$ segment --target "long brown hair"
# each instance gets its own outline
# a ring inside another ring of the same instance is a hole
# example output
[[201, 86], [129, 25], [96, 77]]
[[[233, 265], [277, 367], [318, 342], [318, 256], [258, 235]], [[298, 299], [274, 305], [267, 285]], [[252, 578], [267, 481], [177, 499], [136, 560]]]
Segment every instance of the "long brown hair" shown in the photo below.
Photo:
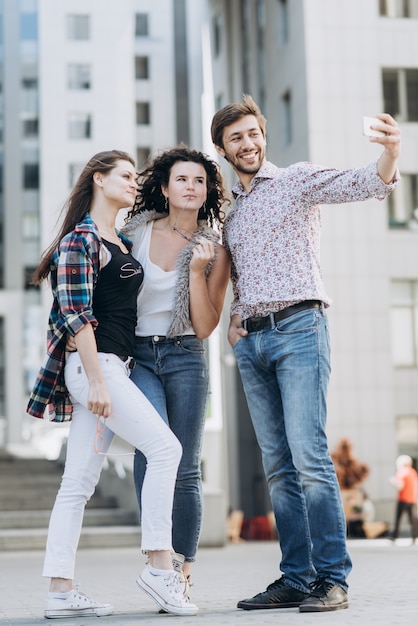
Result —
[[243, 103], [232, 103], [225, 106], [214, 115], [211, 126], [211, 135], [214, 145], [218, 146], [224, 149], [223, 140], [223, 133], [224, 129], [247, 115], [252, 115], [256, 118], [263, 136], [266, 137], [266, 119], [262, 114], [258, 106], [251, 96], [246, 93], [243, 97]]
[[162, 186], [167, 187], [169, 182], [170, 173], [174, 164], [178, 162], [192, 162], [202, 165], [207, 175], [207, 200], [198, 212], [198, 220], [205, 220], [211, 227], [215, 223], [222, 224], [224, 216], [222, 209], [224, 203], [231, 203], [224, 185], [223, 178], [217, 163], [204, 153], [181, 145], [181, 146], [167, 150], [157, 155], [139, 174], [139, 187], [135, 204], [133, 208], [128, 214], [127, 221], [133, 216], [146, 210], [154, 210], [159, 213], [167, 213], [166, 200], [162, 192]]
[[39, 265], [33, 274], [32, 281], [33, 285], [38, 285], [49, 276], [51, 269], [51, 259], [55, 250], [61, 239], [75, 228], [76, 224], [80, 222], [86, 215], [90, 209], [93, 196], [93, 176], [95, 172], [106, 174], [110, 172], [116, 165], [118, 161], [129, 161], [135, 168], [135, 163], [132, 157], [128, 153], [117, 150], [99, 152], [91, 158], [83, 169], [69, 197], [62, 210], [65, 214], [62, 225], [58, 234], [52, 243], [43, 254]]

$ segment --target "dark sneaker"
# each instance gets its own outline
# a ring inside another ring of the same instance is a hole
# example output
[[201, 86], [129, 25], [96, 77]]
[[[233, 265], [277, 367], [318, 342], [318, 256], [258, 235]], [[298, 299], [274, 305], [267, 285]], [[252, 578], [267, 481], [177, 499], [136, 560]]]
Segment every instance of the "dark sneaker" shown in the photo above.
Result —
[[346, 592], [342, 588], [322, 579], [320, 579], [312, 584], [312, 590], [299, 606], [299, 612], [322, 612], [339, 610], [348, 608], [348, 598]]
[[298, 607], [304, 599], [308, 597], [308, 594], [300, 591], [290, 586], [281, 578], [268, 585], [267, 590], [258, 594], [252, 598], [243, 600], [237, 603], [237, 607], [245, 610], [268, 609], [274, 609]]

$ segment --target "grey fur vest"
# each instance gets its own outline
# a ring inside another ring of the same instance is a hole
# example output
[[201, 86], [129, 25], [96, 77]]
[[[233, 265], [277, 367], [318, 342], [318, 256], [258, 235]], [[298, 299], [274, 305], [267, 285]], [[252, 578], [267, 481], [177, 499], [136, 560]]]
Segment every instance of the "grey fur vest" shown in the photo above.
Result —
[[[192, 326], [190, 318], [189, 301], [190, 292], [189, 279], [189, 265], [191, 260], [194, 243], [190, 243], [183, 248], [178, 257], [176, 263], [177, 278], [171, 323], [167, 333], [168, 338], [181, 335]], [[151, 211], [145, 211], [136, 215], [125, 224], [121, 231], [126, 236], [131, 240], [135, 249], [137, 237], [138, 229], [145, 226], [148, 222], [166, 217], [167, 213], [161, 214], [153, 210]], [[208, 226], [204, 220], [199, 220], [196, 232], [197, 237], [201, 236], [215, 243], [215, 259], [217, 248], [216, 244], [219, 242], [219, 234], [214, 230]], [[206, 268], [206, 277], [208, 277], [214, 261], [211, 261]]]

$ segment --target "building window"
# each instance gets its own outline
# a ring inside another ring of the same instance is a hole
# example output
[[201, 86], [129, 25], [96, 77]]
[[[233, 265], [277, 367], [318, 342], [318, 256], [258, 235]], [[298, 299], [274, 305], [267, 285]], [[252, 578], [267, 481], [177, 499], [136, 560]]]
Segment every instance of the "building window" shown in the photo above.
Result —
[[253, 56], [251, 42], [251, 29], [252, 25], [251, 12], [251, 8], [249, 0], [244, 0], [241, 4], [241, 33], [242, 41], [241, 46], [242, 52], [241, 59], [242, 79], [243, 93], [251, 93], [250, 78]]
[[278, 0], [279, 11], [278, 20], [278, 41], [280, 45], [284, 45], [288, 42], [289, 36], [289, 29], [288, 4], [287, 0]]
[[408, 454], [414, 461], [414, 467], [417, 468], [418, 446], [418, 415], [410, 414], [405, 415], [400, 415], [396, 417], [396, 437], [399, 454]]
[[37, 13], [22, 13], [20, 17], [20, 34], [22, 40], [38, 40], [38, 32]]
[[40, 237], [40, 233], [39, 214], [34, 213], [30, 212], [31, 213], [23, 212], [22, 227], [22, 236], [25, 241], [34, 240], [38, 240]]
[[266, 78], [266, 19], [265, 0], [257, 0], [256, 5], [256, 29], [257, 51], [257, 64], [258, 86], [258, 103], [261, 110], [265, 110]]
[[223, 107], [224, 99], [223, 93], [219, 93], [215, 98], [215, 111], [217, 111], [221, 109]]
[[73, 164], [69, 164], [69, 171], [68, 169], [69, 177], [69, 188], [72, 189], [75, 185], [77, 181], [79, 176], [83, 169], [85, 165], [84, 163], [71, 163]]
[[32, 290], [40, 290], [40, 286], [39, 285], [35, 285], [32, 283], [34, 272], [35, 274], [36, 267], [25, 267], [23, 271], [24, 271], [24, 287], [25, 291]]
[[393, 18], [418, 18], [418, 0], [379, 0], [379, 12], [381, 16]]
[[398, 367], [418, 367], [418, 281], [404, 280], [393, 280], [391, 284], [391, 309], [390, 313], [392, 357], [394, 365]]
[[39, 163], [25, 163], [23, 166], [23, 185], [24, 189], [39, 189]]
[[[5, 327], [4, 318], [0, 316], [0, 419], [5, 418], [5, 359], [6, 350], [5, 349]], [[5, 442], [0, 442], [1, 445]]]
[[384, 110], [389, 113], [399, 121], [418, 121], [418, 69], [384, 69], [382, 73], [384, 105]]
[[22, 85], [23, 89], [31, 91], [36, 90], [37, 90], [38, 84], [38, 79], [35, 77], [27, 77], [22, 79]]
[[388, 198], [389, 214], [389, 226], [396, 228], [404, 228], [408, 227], [412, 229], [418, 229], [418, 174], [402, 174], [399, 185], [395, 188]]
[[28, 138], [33, 138], [38, 136], [39, 126], [39, 122], [38, 118], [27, 118], [22, 120], [23, 132], [23, 137]]
[[68, 39], [73, 40], [88, 40], [90, 36], [90, 15], [67, 15], [67, 31]]
[[223, 17], [222, 13], [217, 13], [213, 18], [213, 44], [214, 56], [217, 57], [220, 55], [221, 51], [222, 40], [223, 26]]
[[135, 16], [135, 36], [140, 37], [149, 36], [149, 23], [148, 14], [144, 13], [137, 13]]
[[282, 129], [283, 145], [286, 146], [292, 144], [292, 122], [291, 99], [291, 94], [288, 90], [282, 97]]
[[136, 152], [137, 158], [137, 167], [139, 170], [143, 168], [146, 164], [151, 152], [150, 148], [148, 147], [138, 147]]
[[91, 115], [87, 113], [76, 112], [78, 113], [71, 113], [69, 116], [69, 139], [87, 139], [91, 138]]
[[139, 125], [150, 125], [150, 102], [136, 102], [136, 123]]
[[68, 89], [80, 90], [91, 89], [91, 68], [89, 64], [70, 64], [68, 67]]
[[136, 56], [135, 59], [135, 77], [137, 80], [146, 79], [150, 79], [149, 70], [149, 56]]

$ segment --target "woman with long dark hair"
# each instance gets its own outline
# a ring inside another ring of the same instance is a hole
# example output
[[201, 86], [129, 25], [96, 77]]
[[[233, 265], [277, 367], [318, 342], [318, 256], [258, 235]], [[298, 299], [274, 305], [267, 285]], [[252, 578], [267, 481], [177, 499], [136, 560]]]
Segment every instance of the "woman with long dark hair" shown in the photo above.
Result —
[[[80, 592], [73, 585], [76, 552], [86, 503], [94, 492], [106, 454], [115, 434], [142, 451], [148, 462], [142, 489], [142, 550], [149, 553], [149, 563], [136, 581], [165, 611], [179, 615], [195, 614], [197, 609], [184, 597], [177, 573], [173, 570], [171, 524], [174, 485], [182, 450], [180, 443], [145, 396], [129, 378], [133, 362], [137, 295], [144, 278], [142, 265], [131, 255], [131, 242], [115, 230], [115, 221], [120, 209], [133, 207], [137, 191], [137, 175], [134, 162], [128, 154], [115, 150], [96, 154], [85, 166], [70, 197], [60, 232], [45, 254], [34, 276], [35, 285], [50, 276], [53, 298], [53, 303], [49, 321], [47, 359], [39, 374], [28, 405], [29, 414], [42, 418], [48, 410], [54, 421], [71, 421], [64, 474], [50, 519], [43, 575], [52, 579], [45, 609], [45, 618], [110, 615], [113, 609], [111, 605], [99, 603]], [[74, 337], [76, 351], [65, 351], [68, 336]]]

